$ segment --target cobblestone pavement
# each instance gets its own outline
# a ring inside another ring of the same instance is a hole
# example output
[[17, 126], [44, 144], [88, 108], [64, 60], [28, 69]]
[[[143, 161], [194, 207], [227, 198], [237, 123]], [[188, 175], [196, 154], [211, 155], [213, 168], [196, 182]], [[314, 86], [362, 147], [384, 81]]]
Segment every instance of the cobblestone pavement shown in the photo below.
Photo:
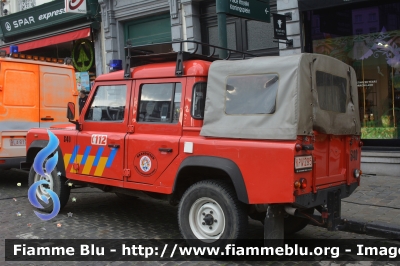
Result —
[[[381, 262], [356, 261], [346, 262], [286, 262], [281, 261], [271, 262], [241, 262], [217, 261], [209, 260], [205, 262], [123, 262], [119, 261], [109, 262], [5, 262], [4, 239], [154, 239], [181, 239], [177, 221], [177, 207], [171, 206], [168, 203], [152, 199], [122, 200], [114, 194], [104, 192], [91, 188], [84, 188], [72, 190], [69, 202], [56, 218], [49, 221], [41, 221], [33, 213], [33, 208], [27, 198], [27, 173], [18, 171], [0, 171], [0, 265], [149, 265], [281, 265], [396, 265], [396, 262]], [[354, 220], [373, 222], [383, 222], [392, 224], [400, 227], [400, 177], [363, 176], [361, 185], [352, 196], [343, 200], [342, 209], [342, 217]], [[376, 241], [387, 241], [363, 235], [344, 232], [330, 232], [325, 229], [309, 225], [303, 230], [296, 234], [294, 238], [309, 239], [372, 239]], [[248, 232], [249, 238], [263, 238], [263, 227], [261, 223], [250, 220]], [[72, 217], [68, 217], [68, 213], [72, 213]], [[61, 227], [56, 226], [61, 223]]]

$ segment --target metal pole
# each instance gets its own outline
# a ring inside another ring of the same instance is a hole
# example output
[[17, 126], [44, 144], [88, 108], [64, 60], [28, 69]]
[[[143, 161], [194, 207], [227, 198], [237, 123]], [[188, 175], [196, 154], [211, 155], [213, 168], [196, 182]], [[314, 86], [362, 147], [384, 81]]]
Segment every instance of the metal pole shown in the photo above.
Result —
[[[220, 47], [227, 48], [227, 35], [226, 18], [226, 14], [224, 13], [219, 13], [217, 14], [218, 22], [218, 29], [219, 45]], [[220, 49], [219, 52], [219, 58], [223, 59], [227, 58], [227, 51], [225, 50]]]

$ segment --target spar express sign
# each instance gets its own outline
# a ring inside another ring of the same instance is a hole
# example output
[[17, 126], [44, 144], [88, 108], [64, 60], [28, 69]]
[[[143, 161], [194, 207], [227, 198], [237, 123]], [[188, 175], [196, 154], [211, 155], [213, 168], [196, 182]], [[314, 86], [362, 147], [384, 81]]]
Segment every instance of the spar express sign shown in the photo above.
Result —
[[[56, 1], [45, 4], [16, 13], [1, 18], [1, 27], [4, 35], [8, 36], [20, 34], [50, 26], [53, 26], [58, 23], [62, 23], [78, 19], [78, 18], [85, 17], [87, 12], [86, 5], [86, 0], [67, 0], [64, 2]], [[70, 14], [72, 8], [75, 12]]]
[[16, 20], [12, 21], [12, 26], [9, 21], [5, 23], [5, 27], [7, 31], [11, 31], [14, 29], [21, 28], [27, 25], [35, 24], [37, 20], [38, 22], [42, 20], [48, 20], [53, 17], [55, 17], [62, 14], [66, 12], [65, 8], [61, 8], [63, 9], [56, 10], [43, 14], [39, 15], [36, 19], [34, 16], [24, 17], [19, 18]]

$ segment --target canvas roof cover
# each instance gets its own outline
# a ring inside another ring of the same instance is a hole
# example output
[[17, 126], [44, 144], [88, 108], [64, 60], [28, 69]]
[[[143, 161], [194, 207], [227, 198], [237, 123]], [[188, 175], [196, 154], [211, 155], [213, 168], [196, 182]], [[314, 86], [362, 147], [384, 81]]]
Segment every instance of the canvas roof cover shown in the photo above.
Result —
[[360, 123], [358, 109], [357, 81], [354, 69], [339, 60], [324, 55], [304, 53], [290, 56], [259, 57], [245, 60], [231, 61], [223, 60], [212, 62], [209, 72], [204, 119], [204, 123], [200, 133], [202, 136], [228, 138], [294, 140], [299, 135], [312, 135], [314, 130], [324, 134], [347, 135], [360, 135]]

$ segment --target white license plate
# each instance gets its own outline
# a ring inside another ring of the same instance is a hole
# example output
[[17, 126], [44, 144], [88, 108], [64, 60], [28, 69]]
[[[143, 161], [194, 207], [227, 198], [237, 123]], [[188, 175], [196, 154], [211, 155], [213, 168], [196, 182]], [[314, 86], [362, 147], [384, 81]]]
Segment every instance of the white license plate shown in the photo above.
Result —
[[26, 139], [10, 139], [10, 146], [25, 146], [26, 144]]
[[312, 156], [310, 155], [306, 156], [296, 156], [295, 159], [295, 172], [303, 172], [312, 170], [312, 164], [313, 164], [312, 160]]

